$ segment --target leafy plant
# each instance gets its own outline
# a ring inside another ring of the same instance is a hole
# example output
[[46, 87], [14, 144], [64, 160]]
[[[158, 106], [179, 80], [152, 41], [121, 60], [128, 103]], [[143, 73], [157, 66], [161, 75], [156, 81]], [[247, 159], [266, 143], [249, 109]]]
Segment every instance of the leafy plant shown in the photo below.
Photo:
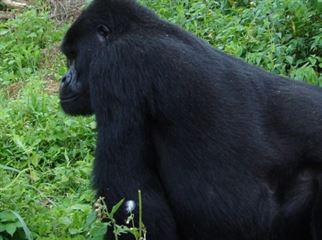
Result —
[[138, 191], [138, 200], [139, 204], [138, 209], [139, 213], [138, 222], [138, 226], [136, 226], [135, 221], [135, 217], [134, 213], [130, 212], [126, 222], [127, 225], [119, 225], [115, 219], [115, 215], [123, 205], [125, 199], [123, 199], [113, 206], [111, 210], [109, 211], [107, 206], [103, 197], [98, 198], [98, 199], [94, 205], [96, 209], [87, 217], [86, 228], [90, 229], [88, 235], [93, 239], [98, 240], [102, 240], [107, 231], [112, 231], [114, 236], [115, 240], [118, 240], [121, 235], [125, 234], [129, 234], [133, 236], [137, 240], [146, 240], [146, 230], [142, 220], [142, 200], [141, 191]]
[[6, 22], [0, 22], [0, 72], [2, 73], [0, 77], [0, 84], [8, 84], [14, 81], [23, 80], [35, 73], [40, 62], [41, 53], [41, 49], [45, 48], [46, 45], [50, 45], [57, 41], [60, 41], [62, 31], [57, 31], [57, 27], [50, 21], [46, 12], [39, 12], [35, 9], [30, 8], [15, 19], [10, 20]]
[[0, 240], [4, 240], [13, 238], [17, 240], [22, 239], [32, 240], [32, 237], [31, 233], [26, 224], [22, 218], [17, 212], [13, 211], [1, 211], [0, 214]]

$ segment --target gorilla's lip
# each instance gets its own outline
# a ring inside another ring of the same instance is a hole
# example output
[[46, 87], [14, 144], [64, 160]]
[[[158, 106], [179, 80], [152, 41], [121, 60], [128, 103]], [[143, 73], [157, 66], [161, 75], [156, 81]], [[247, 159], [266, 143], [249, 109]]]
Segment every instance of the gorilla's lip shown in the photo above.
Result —
[[77, 95], [78, 94], [64, 97], [60, 97], [60, 102], [65, 103], [74, 101], [78, 99], [80, 97]]

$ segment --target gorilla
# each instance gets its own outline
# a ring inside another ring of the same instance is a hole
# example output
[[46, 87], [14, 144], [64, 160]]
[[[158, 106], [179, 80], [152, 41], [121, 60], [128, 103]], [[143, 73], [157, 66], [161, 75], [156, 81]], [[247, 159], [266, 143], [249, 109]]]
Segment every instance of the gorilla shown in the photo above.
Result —
[[[161, 19], [149, 10], [133, 0], [94, 0], [72, 25], [64, 37], [61, 48], [68, 61], [69, 70], [61, 81], [60, 98], [62, 109], [69, 115], [95, 115], [97, 124], [97, 143], [93, 175], [93, 184], [98, 196], [105, 196], [109, 208], [123, 198], [127, 201], [136, 201], [138, 188], [143, 192], [143, 220], [147, 228], [147, 240], [322, 240], [322, 89], [268, 73], [213, 48], [206, 42], [176, 26]], [[115, 218], [122, 225], [127, 215], [125, 209], [121, 209]], [[124, 235], [118, 239], [133, 239]], [[106, 236], [115, 239], [110, 232]]]

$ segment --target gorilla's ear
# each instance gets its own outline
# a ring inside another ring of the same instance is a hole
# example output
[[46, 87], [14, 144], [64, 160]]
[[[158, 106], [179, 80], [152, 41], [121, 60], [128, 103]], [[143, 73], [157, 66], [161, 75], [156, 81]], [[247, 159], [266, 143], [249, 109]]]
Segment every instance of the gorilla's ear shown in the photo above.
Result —
[[97, 29], [97, 34], [99, 38], [100, 41], [104, 41], [107, 40], [111, 32], [111, 30], [105, 25], [102, 24], [98, 26]]

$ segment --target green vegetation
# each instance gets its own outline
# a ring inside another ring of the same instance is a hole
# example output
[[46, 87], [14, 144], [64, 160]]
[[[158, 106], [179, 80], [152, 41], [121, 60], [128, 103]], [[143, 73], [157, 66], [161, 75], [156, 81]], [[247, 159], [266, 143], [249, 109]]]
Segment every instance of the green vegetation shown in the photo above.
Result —
[[[95, 220], [92, 208], [94, 200], [90, 185], [90, 175], [95, 144], [95, 125], [94, 118], [69, 118], [60, 111], [57, 95], [58, 81], [65, 71], [65, 60], [58, 52], [59, 42], [68, 26], [49, 19], [48, 7], [39, 1], [40, 2], [18, 14], [17, 18], [0, 22], [0, 240], [15, 239], [101, 239], [106, 225]], [[322, 10], [320, 0], [265, 0], [261, 1], [235, 0], [216, 1], [212, 0], [158, 0], [142, 0], [143, 3], [156, 10], [160, 16], [180, 25], [208, 41], [217, 48], [276, 73], [322, 86]]]

